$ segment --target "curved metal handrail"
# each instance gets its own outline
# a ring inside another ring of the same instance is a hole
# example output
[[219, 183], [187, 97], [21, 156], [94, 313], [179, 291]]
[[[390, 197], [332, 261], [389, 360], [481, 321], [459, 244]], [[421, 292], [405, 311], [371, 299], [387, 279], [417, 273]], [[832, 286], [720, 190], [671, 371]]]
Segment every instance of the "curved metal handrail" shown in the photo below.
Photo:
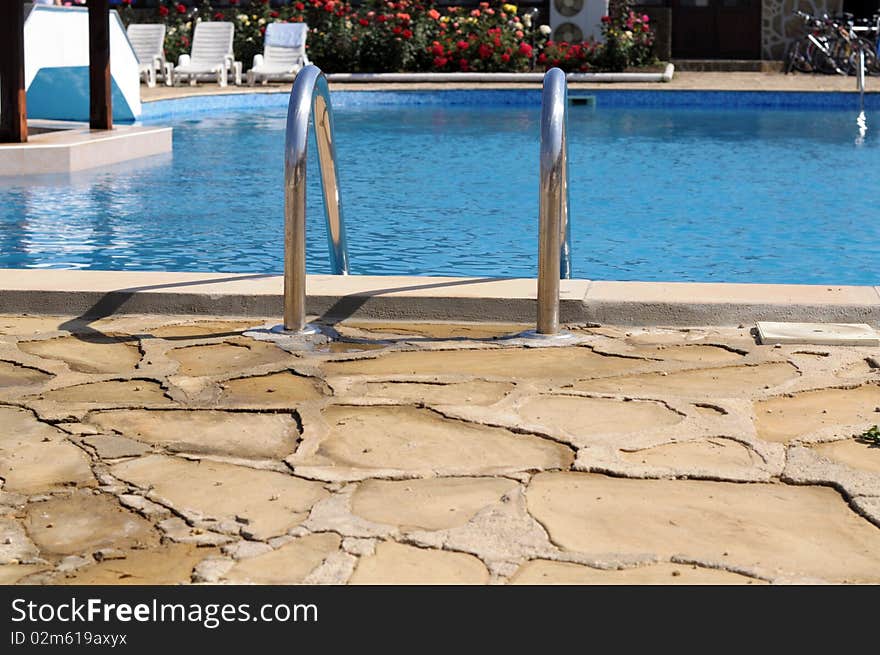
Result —
[[343, 214], [340, 200], [333, 133], [333, 115], [327, 80], [322, 71], [314, 65], [308, 65], [298, 73], [291, 91], [288, 109], [285, 144], [285, 239], [284, 302], [284, 332], [310, 333], [305, 321], [306, 275], [305, 219], [306, 209], [306, 171], [309, 121], [313, 114], [317, 145], [331, 268], [334, 274], [348, 275], [349, 271], [347, 244]]
[[569, 222], [568, 166], [567, 155], [567, 88], [565, 72], [557, 68], [551, 68], [544, 77], [542, 96], [539, 209], [538, 300], [537, 333], [543, 335], [556, 335], [559, 331], [559, 300], [560, 278], [571, 278], [571, 248]]

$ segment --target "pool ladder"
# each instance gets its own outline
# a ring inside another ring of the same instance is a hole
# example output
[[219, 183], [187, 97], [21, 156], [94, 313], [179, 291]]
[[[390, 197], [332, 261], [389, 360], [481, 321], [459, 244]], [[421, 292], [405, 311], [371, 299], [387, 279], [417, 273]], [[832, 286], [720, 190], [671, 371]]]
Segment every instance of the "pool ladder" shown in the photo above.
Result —
[[[306, 323], [306, 250], [305, 246], [306, 214], [306, 169], [309, 121], [313, 114], [332, 274], [347, 275], [349, 271], [346, 234], [338, 184], [338, 174], [333, 136], [333, 112], [326, 77], [318, 67], [310, 65], [303, 68], [296, 77], [290, 96], [286, 126], [284, 190], [285, 202], [284, 307], [283, 324], [274, 329], [279, 332], [306, 335], [318, 332], [316, 327]], [[547, 72], [543, 81], [541, 129], [539, 217], [539, 244], [537, 302], [537, 329], [527, 335], [548, 338], [566, 336], [559, 329], [559, 302], [560, 278], [571, 278], [567, 146], [567, 87], [565, 74], [555, 67]]]

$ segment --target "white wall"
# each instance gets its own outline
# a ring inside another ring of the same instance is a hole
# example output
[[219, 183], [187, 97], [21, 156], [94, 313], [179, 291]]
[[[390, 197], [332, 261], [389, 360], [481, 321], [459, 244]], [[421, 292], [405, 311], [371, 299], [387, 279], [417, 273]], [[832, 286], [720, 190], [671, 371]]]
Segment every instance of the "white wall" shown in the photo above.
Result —
[[[60, 7], [36, 5], [26, 19], [24, 29], [25, 61], [25, 84], [28, 89], [41, 68], [89, 67], [88, 38], [88, 9], [81, 7]], [[137, 59], [128, 39], [123, 25], [116, 11], [110, 11], [110, 46], [111, 76], [122, 93], [132, 116], [136, 118], [141, 115], [140, 86]], [[59, 95], [57, 102], [70, 102], [71, 98]], [[83, 92], [78, 88], [69, 90], [71, 94]], [[114, 108], [114, 117], [118, 112]]]

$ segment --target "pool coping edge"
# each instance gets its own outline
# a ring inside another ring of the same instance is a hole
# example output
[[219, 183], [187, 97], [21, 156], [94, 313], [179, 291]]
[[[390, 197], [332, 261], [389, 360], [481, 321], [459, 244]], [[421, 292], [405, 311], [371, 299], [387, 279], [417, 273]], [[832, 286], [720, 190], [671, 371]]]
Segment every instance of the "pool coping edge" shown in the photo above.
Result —
[[[590, 323], [629, 326], [747, 325], [757, 321], [854, 322], [880, 326], [880, 288], [867, 286], [636, 282], [562, 280], [559, 316], [564, 323]], [[116, 314], [170, 314], [215, 316], [270, 317], [282, 314], [282, 276], [256, 274], [0, 269], [0, 314], [105, 316]], [[352, 276], [308, 275], [307, 312], [320, 317], [418, 321], [533, 322], [536, 312], [536, 279], [515, 278], [465, 278], [401, 276]]]

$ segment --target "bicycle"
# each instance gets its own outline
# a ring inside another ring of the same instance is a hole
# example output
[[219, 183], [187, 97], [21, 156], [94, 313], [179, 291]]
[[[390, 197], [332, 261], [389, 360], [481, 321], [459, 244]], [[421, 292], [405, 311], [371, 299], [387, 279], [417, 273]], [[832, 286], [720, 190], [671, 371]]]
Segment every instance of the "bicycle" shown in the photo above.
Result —
[[848, 73], [841, 69], [832, 51], [834, 38], [837, 32], [832, 21], [825, 15], [820, 19], [800, 11], [794, 13], [803, 19], [806, 32], [802, 38], [791, 43], [785, 58], [785, 74], [790, 73], [794, 70], [805, 73], [822, 72], [820, 73], [845, 75]]

